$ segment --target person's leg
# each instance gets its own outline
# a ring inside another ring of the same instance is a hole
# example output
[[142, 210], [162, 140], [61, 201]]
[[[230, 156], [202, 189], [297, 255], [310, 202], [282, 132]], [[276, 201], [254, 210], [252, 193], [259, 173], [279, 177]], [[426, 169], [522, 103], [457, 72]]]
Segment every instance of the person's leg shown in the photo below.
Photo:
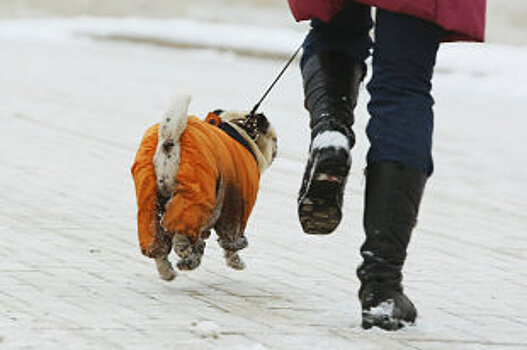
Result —
[[351, 2], [329, 22], [325, 22], [315, 18], [311, 22], [311, 29], [304, 41], [303, 46], [303, 53], [301, 61], [301, 69], [303, 69], [311, 57], [326, 52], [336, 52], [345, 54], [361, 65], [363, 65], [365, 60], [370, 56], [370, 50], [372, 45], [372, 41], [369, 33], [373, 26], [370, 7]]
[[431, 95], [431, 81], [442, 29], [433, 24], [410, 16], [378, 10], [375, 33], [376, 37], [373, 54], [373, 71], [372, 78], [367, 87], [371, 97], [368, 107], [371, 118], [367, 127], [367, 134], [371, 144], [367, 158], [368, 164], [383, 161], [391, 160], [422, 171], [428, 175], [432, 174], [433, 168], [431, 151], [433, 123], [433, 107], [434, 101]]
[[350, 150], [356, 141], [351, 128], [354, 121], [353, 110], [356, 105], [359, 85], [363, 78], [366, 70], [364, 60], [368, 57], [371, 44], [369, 33], [372, 26], [371, 11], [369, 7], [351, 2], [328, 23], [313, 19], [312, 28], [303, 45], [304, 52], [301, 61], [301, 69], [304, 83], [305, 105], [310, 114], [311, 139], [309, 160], [305, 170], [298, 200], [298, 213], [303, 230], [310, 234], [326, 234], [331, 232], [340, 224], [343, 192], [351, 163]]
[[373, 76], [367, 87], [372, 98], [368, 106], [371, 117], [366, 131], [371, 144], [367, 159], [364, 223], [366, 239], [361, 248], [363, 262], [356, 272], [362, 284], [358, 295], [362, 304], [364, 329], [375, 326], [390, 330], [394, 330], [414, 321], [417, 315], [415, 307], [403, 292], [401, 271], [406, 257], [406, 250], [412, 230], [415, 225], [419, 207], [426, 180], [433, 170], [431, 151], [433, 120], [431, 83], [441, 32], [440, 28], [433, 24], [413, 17], [379, 10], [377, 14], [375, 41], [373, 55]]

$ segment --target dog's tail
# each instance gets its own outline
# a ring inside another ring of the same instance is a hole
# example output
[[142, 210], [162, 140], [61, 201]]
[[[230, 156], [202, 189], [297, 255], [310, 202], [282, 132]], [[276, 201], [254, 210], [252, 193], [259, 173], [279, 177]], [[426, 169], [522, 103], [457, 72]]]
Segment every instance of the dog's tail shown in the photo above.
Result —
[[175, 187], [175, 181], [180, 161], [180, 139], [187, 126], [188, 114], [188, 108], [191, 100], [191, 96], [187, 94], [180, 94], [175, 97], [166, 113], [164, 115], [159, 127], [158, 136], [158, 144], [154, 158], [154, 162], [158, 189], [161, 195], [166, 197], [170, 197]]

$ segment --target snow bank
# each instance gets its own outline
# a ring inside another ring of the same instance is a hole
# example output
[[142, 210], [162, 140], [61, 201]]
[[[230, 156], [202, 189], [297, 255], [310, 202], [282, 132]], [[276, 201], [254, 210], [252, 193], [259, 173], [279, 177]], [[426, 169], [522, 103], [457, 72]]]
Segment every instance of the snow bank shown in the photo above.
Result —
[[169, 20], [130, 18], [123, 19], [83, 17], [66, 19], [24, 19], [1, 21], [0, 26], [0, 38], [15, 40], [26, 40], [37, 41], [46, 40], [61, 41], [79, 39], [79, 37], [113, 38], [154, 43], [164, 42], [168, 45], [188, 47], [209, 48], [266, 55], [267, 56], [289, 56], [302, 42], [305, 34], [301, 31], [284, 28], [267, 28], [255, 26], [225, 23], [208, 23], [187, 19], [173, 19]]

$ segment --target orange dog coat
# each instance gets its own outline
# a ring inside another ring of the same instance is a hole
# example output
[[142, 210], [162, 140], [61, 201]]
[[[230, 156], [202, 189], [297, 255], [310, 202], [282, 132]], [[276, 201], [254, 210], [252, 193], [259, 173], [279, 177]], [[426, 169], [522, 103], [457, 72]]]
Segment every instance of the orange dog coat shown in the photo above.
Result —
[[[157, 149], [159, 124], [155, 124], [146, 131], [141, 143], [131, 170], [135, 185], [138, 209], [137, 219], [139, 242], [142, 253], [151, 258], [167, 255], [170, 251], [172, 234], [177, 233], [186, 235], [196, 242], [204, 231], [214, 228], [221, 239], [234, 239], [243, 235], [248, 219], [256, 200], [260, 175], [257, 162], [249, 150], [218, 127], [192, 116], [188, 120], [186, 128], [180, 140], [180, 163], [177, 173], [175, 190], [163, 209], [159, 207], [155, 169], [153, 159]], [[211, 113], [207, 120], [218, 118]]]

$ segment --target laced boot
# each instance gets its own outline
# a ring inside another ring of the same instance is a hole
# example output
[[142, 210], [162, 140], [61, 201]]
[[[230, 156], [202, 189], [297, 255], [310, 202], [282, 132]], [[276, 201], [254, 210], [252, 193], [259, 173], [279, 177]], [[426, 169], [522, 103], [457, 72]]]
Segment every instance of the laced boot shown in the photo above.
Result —
[[335, 52], [324, 52], [310, 57], [302, 69], [305, 97], [305, 107], [310, 112], [311, 141], [308, 160], [298, 198], [298, 212], [301, 225], [304, 231], [309, 234], [328, 234], [334, 231], [340, 223], [342, 215], [343, 194], [351, 164], [350, 151], [356, 141], [351, 127], [354, 121], [353, 110], [357, 104], [358, 88], [365, 74], [365, 64], [358, 63], [346, 54]]
[[415, 226], [420, 202], [427, 177], [424, 173], [394, 162], [379, 162], [368, 166], [366, 173], [366, 188], [364, 222], [366, 240], [361, 248], [363, 262], [356, 271], [361, 283], [361, 287], [359, 291], [359, 298], [362, 305], [362, 327], [366, 329], [376, 326], [386, 330], [396, 330], [414, 322], [417, 316], [417, 310], [408, 297], [404, 294], [402, 284], [402, 270], [406, 256], [406, 251], [410, 238], [412, 230]]

